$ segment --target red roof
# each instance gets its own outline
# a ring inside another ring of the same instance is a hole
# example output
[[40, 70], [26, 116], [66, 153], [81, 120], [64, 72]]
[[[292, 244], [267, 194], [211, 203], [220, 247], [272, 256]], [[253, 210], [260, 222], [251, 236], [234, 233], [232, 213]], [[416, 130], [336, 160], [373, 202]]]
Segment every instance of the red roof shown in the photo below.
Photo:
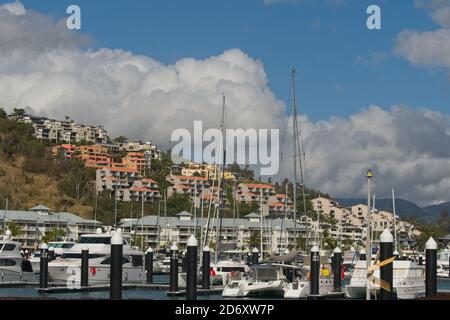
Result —
[[172, 176], [177, 179], [190, 180], [197, 180], [206, 181], [207, 179], [202, 177], [188, 176]]
[[152, 192], [153, 190], [150, 189], [145, 187], [130, 187], [129, 190], [132, 191], [148, 192]]
[[191, 189], [189, 187], [181, 184], [178, 184], [174, 186], [174, 188], [179, 189]]
[[150, 178], [146, 178], [142, 179], [143, 182], [154, 183], [152, 184], [156, 184], [158, 183], [154, 180]]
[[273, 189], [273, 186], [268, 184], [264, 184], [250, 183], [244, 183], [241, 185], [243, 185], [249, 188], [266, 188]]
[[113, 166], [115, 167], [110, 167], [106, 168], [108, 169], [112, 172], [121, 172], [136, 173], [138, 172], [137, 169], [133, 168], [129, 168], [119, 167]]

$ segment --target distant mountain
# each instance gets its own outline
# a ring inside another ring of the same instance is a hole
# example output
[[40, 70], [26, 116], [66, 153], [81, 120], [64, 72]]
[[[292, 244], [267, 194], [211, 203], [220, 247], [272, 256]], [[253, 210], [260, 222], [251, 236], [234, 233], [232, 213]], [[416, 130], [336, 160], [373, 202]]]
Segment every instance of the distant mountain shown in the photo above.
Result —
[[[402, 199], [396, 199], [396, 212], [401, 218], [408, 217], [416, 217], [424, 221], [429, 222], [434, 221], [435, 215], [430, 213], [430, 211], [425, 208], [422, 208], [410, 201]], [[392, 199], [388, 198], [383, 198], [379, 199], [376, 199], [375, 207], [379, 210], [382, 210], [392, 212]], [[348, 207], [359, 204], [367, 204], [367, 199], [335, 199], [341, 206]], [[450, 208], [450, 201], [447, 206]]]
[[440, 217], [441, 213], [445, 212], [450, 213], [450, 202], [445, 202], [440, 204], [424, 207], [424, 211], [425, 209], [434, 222], [435, 221]]

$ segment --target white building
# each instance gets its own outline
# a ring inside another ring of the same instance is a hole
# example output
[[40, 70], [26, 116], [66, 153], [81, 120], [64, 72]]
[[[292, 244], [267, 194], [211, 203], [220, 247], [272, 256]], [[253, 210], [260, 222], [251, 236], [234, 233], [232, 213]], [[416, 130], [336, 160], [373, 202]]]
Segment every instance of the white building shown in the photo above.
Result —
[[92, 126], [80, 124], [68, 119], [69, 120], [56, 120], [43, 117], [38, 117], [27, 115], [25, 115], [17, 120], [18, 122], [31, 123], [35, 131], [33, 136], [37, 139], [50, 141], [54, 143], [108, 143], [108, 138], [107, 131], [101, 126]]
[[74, 214], [65, 212], [51, 212], [49, 208], [39, 205], [27, 211], [7, 210], [0, 212], [0, 223], [3, 227], [7, 227], [9, 223], [14, 223], [20, 227], [20, 235], [13, 236], [13, 240], [20, 241], [25, 249], [37, 249], [42, 240], [42, 237], [48, 232], [54, 229], [58, 229], [63, 230], [66, 234], [65, 239], [69, 241], [74, 241], [78, 239], [81, 234], [90, 233], [95, 233], [96, 228], [102, 226], [101, 222], [82, 218]]

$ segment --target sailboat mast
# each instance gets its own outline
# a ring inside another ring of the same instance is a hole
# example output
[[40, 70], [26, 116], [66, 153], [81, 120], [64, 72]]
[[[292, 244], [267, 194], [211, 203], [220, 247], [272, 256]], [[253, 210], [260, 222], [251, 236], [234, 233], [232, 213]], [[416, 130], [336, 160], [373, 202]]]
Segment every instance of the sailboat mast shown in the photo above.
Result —
[[294, 146], [294, 158], [293, 156], [294, 164], [294, 172], [293, 195], [293, 200], [294, 210], [293, 214], [294, 222], [294, 246], [296, 246], [297, 238], [297, 225], [296, 221], [297, 203], [297, 197], [296, 193], [297, 187], [297, 163], [296, 158], [298, 153], [296, 140], [297, 138], [297, 129], [296, 122], [297, 112], [296, 108], [295, 81], [295, 75], [296, 71], [294, 67], [291, 70], [291, 94], [293, 113], [293, 124]]
[[260, 245], [261, 261], [263, 257], [263, 199], [262, 201], [263, 193], [262, 188], [260, 188]]
[[304, 153], [301, 147], [300, 140], [300, 131], [298, 123], [297, 101], [296, 98], [296, 84], [295, 79], [296, 69], [292, 67], [291, 71], [292, 85], [292, 94], [293, 122], [294, 144], [294, 195], [294, 229], [295, 243], [297, 240], [297, 218], [296, 220], [297, 206], [296, 204], [297, 200], [297, 156], [298, 158], [300, 173], [300, 180], [302, 191], [303, 210], [303, 214], [307, 215], [306, 204], [306, 198], [304, 180], [302, 160], [302, 155], [304, 158]]
[[393, 210], [393, 224], [394, 242], [394, 252], [397, 251], [397, 236], [396, 219], [396, 212], [395, 201], [395, 197], [394, 188], [392, 188], [392, 192]]
[[[366, 258], [367, 276], [368, 274], [367, 279], [369, 279], [369, 271], [368, 271], [371, 264], [372, 249], [371, 240], [371, 179], [373, 175], [370, 169], [367, 173], [368, 182], [368, 186], [367, 209], [367, 223], [366, 246]], [[367, 281], [366, 286], [366, 300], [370, 300], [371, 298], [371, 293], [369, 285], [369, 281]]]
[[219, 223], [218, 238], [216, 252], [216, 259], [217, 261], [218, 252], [220, 248], [222, 233], [222, 223], [225, 203], [224, 202], [224, 197], [225, 193], [224, 186], [224, 175], [226, 158], [225, 143], [225, 96], [226, 95], [222, 94], [222, 113], [221, 118], [220, 127], [222, 134], [222, 147], [223, 161], [221, 165], [221, 172], [219, 169], [219, 173], [221, 176], [219, 179], [219, 213], [218, 211], [219, 217]]

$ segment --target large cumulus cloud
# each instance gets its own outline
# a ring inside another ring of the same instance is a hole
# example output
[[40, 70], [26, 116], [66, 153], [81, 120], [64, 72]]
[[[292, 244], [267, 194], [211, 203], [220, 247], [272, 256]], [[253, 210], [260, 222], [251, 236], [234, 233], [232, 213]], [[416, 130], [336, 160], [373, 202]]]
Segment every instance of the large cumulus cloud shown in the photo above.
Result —
[[[204, 127], [218, 127], [222, 91], [227, 97], [227, 128], [282, 128], [291, 120], [285, 118], [285, 104], [270, 91], [263, 63], [250, 57], [239, 49], [228, 50], [219, 55], [202, 60], [184, 58], [168, 66], [145, 55], [136, 55], [128, 51], [103, 48], [98, 50], [88, 49], [89, 38], [65, 29], [65, 21], [56, 21], [35, 11], [25, 9], [20, 2], [0, 6], [0, 104], [10, 110], [16, 106], [28, 106], [37, 114], [58, 118], [68, 115], [80, 122], [105, 125], [112, 136], [125, 135], [133, 138], [150, 139], [166, 149], [171, 132], [177, 128], [191, 128], [194, 120], [204, 120]], [[376, 171], [376, 190], [378, 195], [387, 195], [392, 186], [396, 186], [398, 195], [423, 203], [449, 199], [446, 192], [450, 186], [448, 175], [450, 171], [449, 155], [448, 116], [425, 109], [418, 111], [405, 106], [395, 106], [386, 111], [375, 105], [347, 118], [336, 118], [315, 122], [303, 117], [301, 122], [306, 154], [306, 184], [336, 196], [364, 197], [364, 172], [370, 166]], [[284, 145], [282, 172], [275, 178], [292, 177], [292, 142], [288, 131]]]
[[[364, 197], [366, 193], [366, 184], [365, 173], [368, 168], [373, 168], [375, 175], [375, 193], [380, 197], [389, 197], [391, 187], [395, 187], [398, 195], [421, 204], [432, 202], [448, 201], [450, 184], [450, 117], [428, 109], [415, 110], [406, 106], [393, 106], [388, 110], [384, 110], [378, 106], [371, 106], [347, 118], [335, 117], [327, 121], [313, 122], [303, 116], [300, 121], [302, 132], [306, 162], [306, 170], [305, 184], [316, 187], [322, 191], [343, 197]], [[292, 153], [288, 149], [283, 157], [292, 159]], [[286, 166], [280, 176], [286, 175], [289, 170]]]

